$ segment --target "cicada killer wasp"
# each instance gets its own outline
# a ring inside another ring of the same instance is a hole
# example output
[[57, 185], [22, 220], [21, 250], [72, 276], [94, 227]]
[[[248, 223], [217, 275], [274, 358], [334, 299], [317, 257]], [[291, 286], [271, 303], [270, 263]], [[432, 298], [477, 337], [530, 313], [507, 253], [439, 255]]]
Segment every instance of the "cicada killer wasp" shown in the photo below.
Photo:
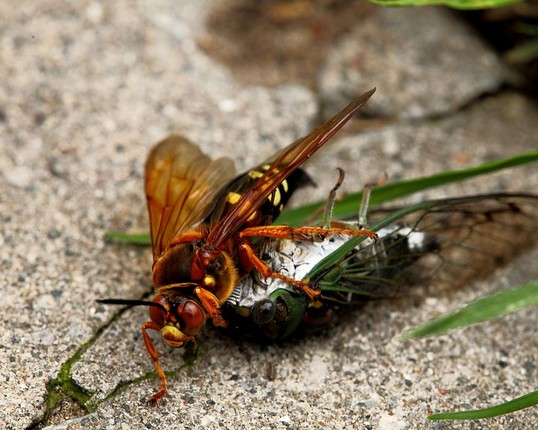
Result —
[[166, 377], [159, 363], [158, 352], [146, 331], [151, 330], [161, 331], [164, 342], [173, 347], [180, 347], [193, 340], [207, 319], [211, 319], [215, 326], [227, 326], [221, 314], [221, 308], [242, 278], [251, 271], [256, 271], [264, 277], [278, 278], [304, 294], [312, 302], [319, 296], [319, 290], [302, 281], [291, 278], [272, 270], [258, 256], [257, 251], [266, 239], [304, 240], [331, 235], [367, 236], [375, 240], [376, 236], [371, 230], [338, 228], [271, 226], [305, 175], [299, 167], [333, 136], [374, 93], [373, 89], [358, 98], [325, 124], [281, 151], [257, 168], [235, 178], [233, 162], [226, 158], [212, 160], [186, 139], [178, 136], [171, 136], [160, 142], [152, 149], [146, 164], [145, 186], [149, 210], [153, 258], [153, 280], [157, 295], [151, 302], [119, 299], [106, 299], [99, 302], [109, 304], [148, 305], [151, 320], [142, 325], [143, 340], [161, 381], [161, 389], [148, 399], [149, 403], [155, 403], [165, 395], [167, 390]]

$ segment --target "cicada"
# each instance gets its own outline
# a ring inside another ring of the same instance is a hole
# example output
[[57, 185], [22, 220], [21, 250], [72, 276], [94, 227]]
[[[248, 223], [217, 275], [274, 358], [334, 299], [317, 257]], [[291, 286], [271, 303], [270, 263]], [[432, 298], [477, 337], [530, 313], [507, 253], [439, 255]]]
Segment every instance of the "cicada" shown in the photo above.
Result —
[[[268, 246], [264, 259], [271, 268], [294, 278], [306, 280], [321, 291], [319, 299], [313, 303], [278, 279], [264, 281], [250, 276], [239, 284], [223, 307], [224, 315], [229, 322], [229, 328], [258, 339], [274, 340], [327, 326], [341, 313], [353, 305], [377, 298], [384, 298], [413, 293], [412, 287], [435, 285], [442, 287], [455, 288], [466, 285], [475, 278], [486, 275], [495, 269], [507, 258], [511, 258], [538, 240], [538, 195], [520, 194], [491, 194], [426, 201], [405, 207], [370, 211], [369, 218], [371, 227], [378, 235], [378, 241], [363, 241], [337, 236], [324, 241], [296, 242], [283, 240]], [[355, 221], [347, 227], [356, 226]]]
[[161, 389], [147, 400], [154, 404], [165, 395], [167, 390], [166, 377], [159, 363], [159, 354], [148, 334], [148, 330], [160, 331], [164, 342], [172, 347], [180, 347], [193, 340], [208, 318], [216, 326], [226, 326], [227, 322], [222, 316], [221, 309], [241, 280], [253, 271], [265, 278], [279, 279], [307, 298], [308, 302], [315, 302], [319, 296], [318, 287], [271, 269], [260, 257], [259, 250], [268, 239], [300, 240], [337, 235], [377, 237], [371, 230], [363, 229], [276, 226], [272, 224], [284, 207], [291, 194], [304, 182], [305, 174], [298, 168], [334, 135], [374, 93], [374, 89], [362, 95], [325, 124], [276, 154], [269, 160], [244, 174], [236, 176], [232, 160], [225, 158], [212, 160], [195, 145], [180, 136], [171, 136], [157, 144], [150, 153], [145, 170], [145, 188], [148, 202], [153, 258], [153, 282], [157, 294], [151, 302], [116, 299], [104, 299], [101, 304], [149, 305], [150, 321], [143, 323], [142, 332], [145, 345], [161, 381]]

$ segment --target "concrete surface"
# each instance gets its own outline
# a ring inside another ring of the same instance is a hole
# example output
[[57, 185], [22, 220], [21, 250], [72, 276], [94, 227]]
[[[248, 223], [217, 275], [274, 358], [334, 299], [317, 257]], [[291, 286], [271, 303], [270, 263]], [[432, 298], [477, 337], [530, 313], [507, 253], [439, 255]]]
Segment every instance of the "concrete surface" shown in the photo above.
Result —
[[[95, 304], [97, 297], [139, 298], [151, 291], [150, 250], [105, 243], [104, 231], [147, 231], [147, 218], [142, 188], [143, 162], [151, 145], [174, 130], [185, 134], [212, 155], [234, 155], [240, 171], [257, 163], [315, 126], [319, 111], [335, 109], [325, 73], [316, 73], [319, 93], [312, 90], [311, 79], [294, 78], [270, 87], [248, 84], [231, 64], [221, 64], [200, 48], [198, 41], [213, 37], [206, 19], [215, 9], [215, 1], [78, 2], [22, 0], [16, 4], [0, 2], [0, 313], [0, 419], [5, 429], [46, 428], [54, 429], [283, 428], [319, 429], [532, 428], [538, 417], [536, 408], [485, 422], [448, 424], [427, 422], [428, 413], [474, 407], [485, 407], [532, 391], [537, 385], [535, 328], [538, 322], [535, 309], [439, 338], [413, 342], [399, 341], [400, 332], [484, 294], [538, 277], [537, 252], [526, 254], [476, 284], [437, 296], [369, 304], [321, 335], [269, 346], [234, 340], [209, 327], [200, 338], [200, 347], [195, 361], [182, 350], [168, 350], [157, 340], [169, 378], [169, 396], [155, 409], [144, 402], [158, 385], [140, 335], [140, 324], [147, 319], [144, 308], [124, 311]], [[324, 198], [335, 180], [334, 167], [341, 166], [348, 172], [344, 190], [351, 191], [387, 172], [394, 180], [466, 166], [537, 149], [537, 106], [524, 94], [499, 89], [509, 74], [489, 48], [470, 31], [450, 33], [451, 50], [429, 50], [428, 60], [436, 63], [435, 55], [449, 55], [452, 64], [468, 63], [470, 45], [485, 68], [454, 67], [446, 71], [459, 86], [455, 92], [439, 74], [431, 99], [423, 98], [432, 83], [417, 76], [410, 90], [399, 74], [364, 73], [354, 90], [342, 83], [347, 98], [375, 86], [393, 118], [414, 116], [406, 107], [414, 99], [422, 120], [375, 120], [352, 123], [307, 168], [320, 186], [297, 197], [297, 202]], [[494, 191], [535, 191], [538, 177], [535, 166], [510, 171], [428, 193], [435, 196]], [[366, 50], [377, 30], [383, 39], [386, 28], [375, 28], [388, 12], [392, 17], [416, 15], [418, 22], [432, 16], [448, 29], [463, 26], [456, 15], [426, 9], [385, 11], [371, 8], [348, 28]], [[323, 40], [331, 47], [318, 70], [343, 69], [349, 62], [349, 39]], [[303, 45], [320, 36], [298, 18], [290, 24]], [[409, 44], [419, 47], [432, 36], [427, 26], [405, 34]], [[377, 64], [384, 52], [368, 51], [368, 64]], [[219, 13], [237, 11], [230, 2], [223, 2]], [[337, 25], [328, 12], [321, 24]], [[262, 84], [264, 70], [251, 66]], [[425, 60], [417, 54], [413, 70]], [[433, 106], [435, 100], [442, 101], [440, 110]]]
[[[380, 79], [384, 84], [376, 98], [368, 105], [368, 111], [381, 116], [398, 116], [406, 118], [419, 118], [436, 116], [455, 111], [482, 94], [494, 92], [512, 76], [500, 60], [475, 33], [473, 29], [454, 17], [454, 12], [448, 9], [436, 8], [427, 8], [417, 13], [416, 9], [410, 8], [403, 9], [385, 8], [377, 13], [360, 26], [356, 26], [352, 32], [339, 40], [329, 55], [320, 75], [320, 91], [333, 107], [343, 104], [354, 89], [365, 85], [373, 79]], [[428, 28], [427, 36], [419, 37], [416, 30]]]

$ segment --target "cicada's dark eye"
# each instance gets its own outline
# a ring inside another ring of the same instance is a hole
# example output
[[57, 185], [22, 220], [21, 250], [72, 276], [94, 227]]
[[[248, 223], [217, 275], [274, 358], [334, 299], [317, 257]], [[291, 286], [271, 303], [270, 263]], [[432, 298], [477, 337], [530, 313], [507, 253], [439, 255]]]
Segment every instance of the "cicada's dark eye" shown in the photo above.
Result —
[[187, 335], [193, 336], [197, 334], [200, 330], [205, 320], [205, 313], [197, 303], [191, 300], [187, 300], [183, 305], [178, 308], [178, 314], [182, 322], [181, 327], [181, 331]]
[[275, 315], [276, 309], [275, 303], [269, 299], [264, 299], [254, 304], [252, 311], [252, 316], [253, 320], [256, 324], [261, 325], [265, 324], [271, 321]]
[[[149, 306], [149, 315], [152, 321], [161, 327], [165, 324], [165, 312], [159, 307], [153, 306]], [[161, 295], [157, 295], [153, 300], [153, 302], [158, 304], [162, 306], [166, 309], [169, 307], [167, 301], [165, 297]]]

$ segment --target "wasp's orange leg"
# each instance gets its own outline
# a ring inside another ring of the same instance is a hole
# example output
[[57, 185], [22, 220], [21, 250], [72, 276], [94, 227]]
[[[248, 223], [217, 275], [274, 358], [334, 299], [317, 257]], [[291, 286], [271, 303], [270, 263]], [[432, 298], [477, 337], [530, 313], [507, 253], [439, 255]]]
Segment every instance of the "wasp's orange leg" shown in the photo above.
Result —
[[148, 404], [154, 405], [166, 394], [167, 388], [166, 377], [160, 365], [158, 358], [159, 354], [153, 343], [150, 338], [147, 332], [148, 329], [160, 331], [160, 327], [152, 321], [147, 322], [143, 323], [142, 328], [143, 339], [148, 353], [153, 361], [155, 368], [161, 380], [161, 390], [156, 393], [148, 399]]
[[270, 277], [277, 278], [287, 283], [296, 287], [305, 293], [312, 302], [320, 295], [320, 291], [314, 290], [305, 282], [294, 279], [273, 271], [256, 255], [250, 245], [246, 241], [242, 241], [239, 245], [239, 249], [257, 271], [262, 274], [265, 278]]
[[213, 324], [218, 327], [226, 327], [227, 323], [220, 314], [219, 309], [221, 304], [218, 298], [214, 294], [207, 290], [200, 287], [194, 289], [195, 293], [200, 300], [205, 310], [209, 313], [212, 318]]
[[244, 229], [239, 234], [239, 238], [252, 237], [264, 237], [278, 239], [305, 240], [312, 240], [315, 236], [324, 237], [332, 235], [366, 236], [373, 240], [377, 240], [377, 234], [371, 230], [365, 229], [357, 229], [330, 228], [314, 227], [301, 227], [277, 226], [258, 226]]
[[169, 247], [180, 244], [186, 243], [190, 243], [198, 241], [202, 239], [204, 235], [200, 232], [194, 231], [190, 231], [176, 236], [172, 238], [167, 246], [168, 247]]

